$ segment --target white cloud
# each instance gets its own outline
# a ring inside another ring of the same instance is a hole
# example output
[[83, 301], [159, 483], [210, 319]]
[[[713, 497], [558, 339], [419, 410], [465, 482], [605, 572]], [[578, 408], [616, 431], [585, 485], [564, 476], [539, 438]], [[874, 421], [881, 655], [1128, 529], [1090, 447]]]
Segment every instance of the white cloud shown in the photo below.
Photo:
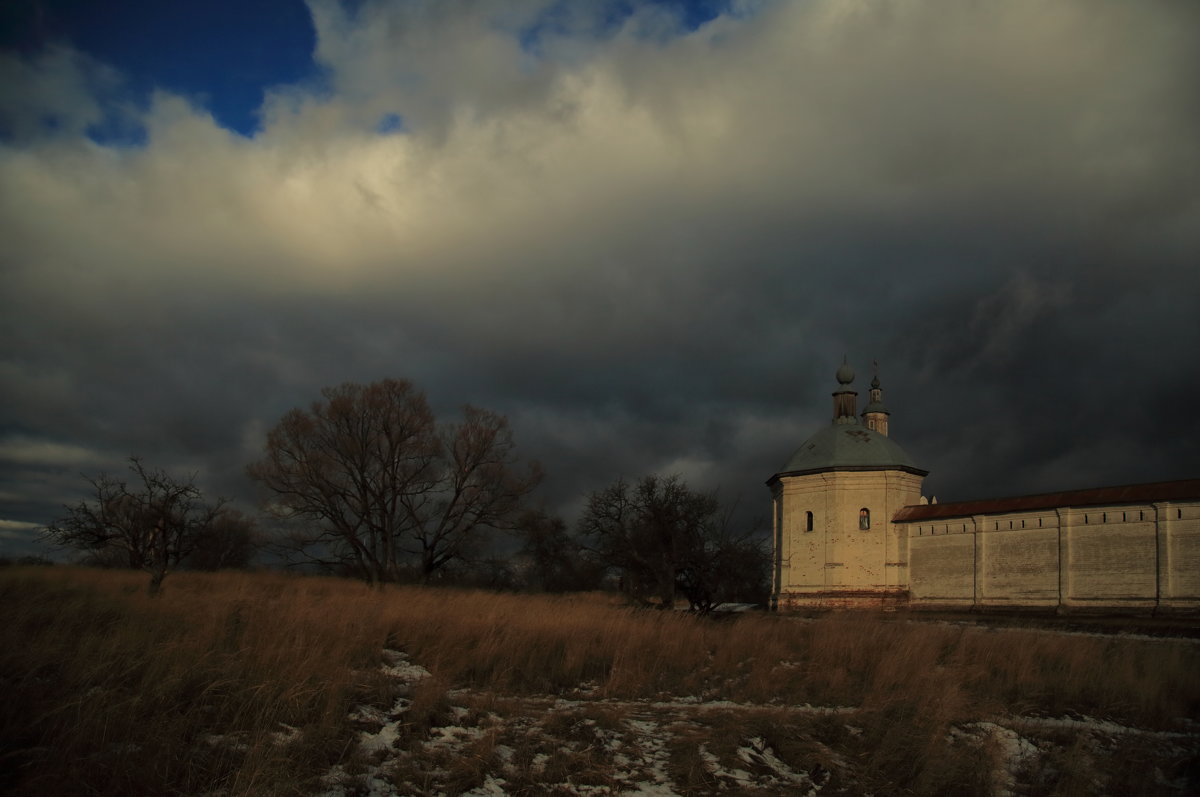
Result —
[[[160, 92], [138, 118], [149, 132], [145, 147], [101, 147], [81, 135], [107, 112], [107, 89], [84, 77], [86, 59], [65, 49], [0, 66], [1, 106], [15, 108], [22, 136], [0, 145], [0, 324], [0, 381], [15, 427], [33, 431], [0, 451], [16, 462], [98, 463], [96, 451], [186, 447], [172, 462], [202, 455], [206, 446], [253, 449], [253, 425], [343, 379], [409, 376], [444, 401], [507, 402], [548, 418], [545, 435], [602, 419], [598, 441], [636, 434], [638, 459], [704, 469], [680, 428], [702, 412], [776, 418], [776, 408], [828, 401], [803, 368], [862, 339], [899, 349], [958, 352], [958, 331], [920, 326], [931, 296], [970, 309], [988, 295], [1007, 296], [996, 352], [1019, 353], [1035, 321], [1054, 317], [1063, 305], [1028, 287], [1079, 284], [1115, 292], [1130, 261], [1148, 282], [1197, 277], [1177, 271], [1200, 237], [1193, 62], [1199, 27], [1178, 2], [808, 2], [751, 4], [686, 34], [670, 18], [643, 11], [614, 31], [598, 23], [594, 3], [567, 4], [534, 48], [518, 36], [550, 5], [496, 2], [365, 3], [353, 14], [338, 2], [312, 2], [323, 82], [272, 89], [255, 139], [234, 136], [186, 99]], [[785, 451], [806, 435], [733, 424], [744, 444]], [[31, 120], [45, 108], [64, 113], [63, 131], [44, 138]], [[375, 126], [389, 113], [404, 118], [404, 132], [380, 135]], [[630, 451], [598, 451], [607, 463], [629, 463]], [[1178, 333], [1185, 321], [1179, 313], [1158, 319]]]
[[[531, 59], [515, 35], [539, 10], [505, 13], [506, 4], [367, 4], [354, 16], [337, 3], [313, 3], [318, 59], [330, 69], [332, 94], [292, 87], [290, 111], [277, 96], [260, 137], [250, 142], [219, 129], [210, 115], [173, 96], [160, 95], [144, 117], [151, 138], [146, 149], [117, 153], [88, 144], [4, 151], [1, 224], [38, 272], [28, 279], [77, 286], [88, 295], [158, 293], [182, 286], [227, 281], [241, 289], [377, 290], [379, 281], [420, 291], [502, 272], [519, 279], [567, 270], [593, 275], [632, 237], [637, 247], [673, 222], [741, 228], [759, 213], [781, 214], [801, 226], [834, 211], [918, 216], [982, 191], [1009, 200], [1033, 188], [1073, 201], [1109, 180], [1147, 180], [1192, 147], [1183, 130], [1164, 123], [1156, 94], [1174, 87], [1170, 24], [1153, 16], [1089, 4], [985, 3], [966, 11], [955, 4], [924, 2], [904, 5], [805, 3], [771, 5], [744, 19], [721, 19], [686, 36], [663, 41], [622, 34], [588, 41], [585, 55]], [[372, 126], [382, 114], [395, 112], [411, 122], [411, 134], [376, 136]], [[50, 83], [72, 58], [59, 54], [49, 61], [21, 67]], [[1146, 129], [1156, 135], [1156, 150], [1132, 150]], [[670, 262], [643, 262], [640, 274], [670, 272]], [[45, 91], [49, 97], [75, 97], [80, 87]], [[1130, 52], [1100, 46], [1113, 41], [1139, 45]], [[1165, 55], [1142, 47], [1156, 35]]]
[[0, 536], [12, 539], [24, 538], [29, 535], [20, 533], [42, 528], [40, 524], [22, 521], [18, 521], [0, 518]]
[[90, 465], [105, 462], [106, 458], [101, 453], [82, 446], [20, 436], [10, 436], [0, 441], [0, 462], [16, 465], [35, 466], [69, 466]]
[[48, 135], [53, 138], [82, 135], [89, 126], [98, 124], [105, 120], [106, 110], [102, 104], [119, 84], [117, 73], [109, 67], [66, 46], [53, 46], [27, 60], [11, 53], [0, 52], [0, 130], [19, 141], [26, 141]]

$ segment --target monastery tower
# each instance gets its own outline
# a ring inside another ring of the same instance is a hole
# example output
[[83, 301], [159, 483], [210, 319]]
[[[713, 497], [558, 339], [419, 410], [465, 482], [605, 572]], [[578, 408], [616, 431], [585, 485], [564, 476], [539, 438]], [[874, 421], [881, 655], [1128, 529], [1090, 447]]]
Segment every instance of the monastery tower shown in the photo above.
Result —
[[772, 493], [774, 548], [772, 603], [781, 609], [809, 606], [869, 606], [905, 601], [908, 585], [906, 538], [890, 520], [900, 508], [920, 503], [923, 478], [927, 476], [888, 435], [889, 412], [884, 405], [878, 375], [872, 380], [869, 401], [859, 420], [853, 369], [845, 362], [836, 372], [838, 388], [833, 394], [834, 416], [831, 424], [803, 443], [786, 463], [767, 483]]
[[942, 503], [927, 502], [920, 496], [925, 475], [889, 436], [889, 413], [877, 373], [870, 384], [869, 402], [859, 417], [853, 369], [845, 362], [836, 372], [832, 423], [808, 439], [767, 483], [772, 495], [773, 539], [772, 599], [773, 608], [898, 606], [1008, 610], [1014, 607], [1059, 611], [1200, 611], [1200, 479], [1080, 489], [1023, 496]]

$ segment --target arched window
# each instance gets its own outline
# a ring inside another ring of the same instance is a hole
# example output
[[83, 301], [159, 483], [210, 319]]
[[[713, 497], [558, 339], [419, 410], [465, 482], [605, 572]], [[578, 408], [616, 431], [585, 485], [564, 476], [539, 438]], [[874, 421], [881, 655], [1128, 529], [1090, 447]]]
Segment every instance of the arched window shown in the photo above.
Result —
[[812, 532], [814, 529], [814, 517], [813, 512], [807, 510], [806, 515], [806, 525], [805, 530], [808, 532]]
[[861, 508], [859, 515], [859, 526], [860, 530], [870, 530], [870, 513], [868, 508]]

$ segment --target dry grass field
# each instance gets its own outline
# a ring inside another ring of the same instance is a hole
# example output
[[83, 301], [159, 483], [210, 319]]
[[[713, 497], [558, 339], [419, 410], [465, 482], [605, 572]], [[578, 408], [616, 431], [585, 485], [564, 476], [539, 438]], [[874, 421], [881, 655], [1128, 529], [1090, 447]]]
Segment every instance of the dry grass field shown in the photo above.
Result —
[[1195, 640], [977, 627], [893, 615], [837, 614], [811, 620], [751, 613], [720, 621], [626, 608], [607, 595], [552, 597], [399, 587], [373, 591], [356, 582], [266, 574], [176, 574], [152, 600], [140, 574], [59, 567], [0, 569], [2, 736], [0, 790], [16, 794], [145, 795], [400, 794], [404, 795], [679, 794], [1185, 794], [1200, 791], [1200, 646]]

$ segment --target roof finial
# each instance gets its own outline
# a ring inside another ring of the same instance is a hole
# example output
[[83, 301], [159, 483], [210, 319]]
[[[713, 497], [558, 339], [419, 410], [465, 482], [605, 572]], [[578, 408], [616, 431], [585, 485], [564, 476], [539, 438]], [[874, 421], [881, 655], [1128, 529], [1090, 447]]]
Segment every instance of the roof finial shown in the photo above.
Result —
[[854, 381], [855, 373], [852, 367], [848, 363], [848, 356], [844, 356], [843, 364], [839, 367], [836, 373], [836, 380], [842, 385], [848, 385]]

